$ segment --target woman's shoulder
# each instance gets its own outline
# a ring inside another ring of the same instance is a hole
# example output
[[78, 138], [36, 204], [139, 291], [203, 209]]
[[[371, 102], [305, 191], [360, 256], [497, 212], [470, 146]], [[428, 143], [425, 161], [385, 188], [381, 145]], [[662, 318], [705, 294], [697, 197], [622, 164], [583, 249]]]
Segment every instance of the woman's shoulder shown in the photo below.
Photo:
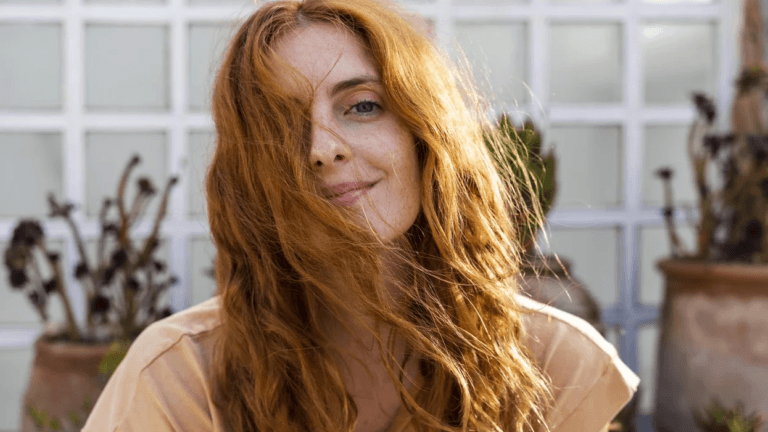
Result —
[[222, 431], [222, 423], [212, 406], [212, 394], [209, 383], [211, 360], [216, 338], [214, 330], [220, 325], [218, 296], [158, 321], [147, 327], [131, 345], [126, 355], [108, 382], [96, 403], [82, 431], [178, 431]]
[[548, 423], [553, 432], [561, 432], [598, 430], [610, 421], [631, 398], [640, 383], [637, 375], [622, 362], [613, 346], [601, 336], [597, 330], [584, 320], [573, 315], [535, 301], [519, 294], [518, 301], [523, 310], [524, 343], [543, 372], [551, 379], [554, 402]]

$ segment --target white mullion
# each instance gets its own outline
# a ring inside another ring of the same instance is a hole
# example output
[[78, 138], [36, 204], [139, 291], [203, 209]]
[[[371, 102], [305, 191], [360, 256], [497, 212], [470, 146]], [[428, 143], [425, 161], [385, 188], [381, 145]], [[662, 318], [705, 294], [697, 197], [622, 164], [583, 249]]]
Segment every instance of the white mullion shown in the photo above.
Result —
[[187, 113], [184, 118], [185, 127], [189, 130], [214, 130], [214, 124], [211, 115], [207, 114], [197, 113]]
[[[634, 4], [635, 10], [634, 16], [638, 16], [643, 19], [654, 20], [695, 20], [700, 21], [707, 18], [714, 19], [719, 19], [722, 10], [720, 2], [715, 2], [711, 4], [691, 5], [693, 4], [665, 5], [656, 5], [652, 4], [632, 3], [633, 0], [628, 0], [630, 4]], [[723, 2], [728, 2], [733, 0], [720, 0]]]
[[40, 332], [38, 329], [21, 329], [7, 328], [5, 329], [0, 329], [0, 350], [17, 349], [31, 348]]
[[522, 20], [531, 18], [532, 4], [520, 4], [514, 3], [512, 4], [497, 4], [493, 5], [475, 4], [451, 4], [451, 13], [456, 18], [471, 20], [476, 20], [491, 21], [497, 19], [509, 20], [510, 19]]
[[87, 113], [83, 115], [82, 122], [85, 129], [90, 130], [112, 130], [116, 129], [145, 131], [146, 130], [166, 130], [174, 120], [173, 115], [165, 112], [153, 114], [137, 113], [113, 114], [99, 114], [95, 113], [91, 114]]
[[[10, 114], [0, 114], [0, 131], [33, 131], [37, 132], [44, 131], [53, 131], [60, 132], [66, 129], [67, 120], [63, 114], [24, 114], [12, 113]], [[65, 26], [63, 26], [62, 39], [64, 41], [65, 31]]]
[[167, 23], [172, 17], [171, 8], [166, 5], [107, 5], [89, 4], [83, 11], [83, 19], [89, 22], [103, 23]]
[[66, 17], [66, 11], [63, 5], [30, 6], [10, 5], [0, 5], [0, 21], [18, 23], [59, 23]]
[[614, 22], [619, 21], [625, 16], [626, 4], [608, 4], [592, 5], [568, 4], [558, 5], [546, 3], [543, 6], [543, 13], [553, 20], [578, 21], [588, 20], [593, 21], [610, 21]]
[[547, 130], [549, 126], [549, 86], [547, 81], [549, 77], [548, 64], [548, 54], [549, 50], [548, 43], [549, 32], [547, 18], [543, 11], [544, 5], [542, 0], [532, 0], [531, 7], [532, 12], [528, 22], [528, 28], [530, 40], [529, 47], [529, 63], [528, 67], [530, 87], [532, 92], [529, 111], [533, 121], [542, 130]]
[[207, 22], [211, 23], [230, 22], [234, 21], [237, 22], [243, 20], [255, 10], [253, 7], [243, 7], [228, 5], [218, 5], [214, 6], [210, 5], [196, 5], [194, 6], [185, 6], [183, 12], [188, 22]]
[[[82, 121], [84, 102], [84, 23], [82, 19], [82, 11], [81, 0], [65, 0], [65, 55], [64, 68], [66, 93], [65, 97], [64, 112], [66, 120], [66, 127], [64, 137], [64, 197], [59, 197], [76, 204], [76, 211], [71, 215], [77, 225], [82, 225], [86, 217], [83, 211], [85, 200], [85, 156], [84, 133]], [[85, 320], [86, 309], [84, 292], [71, 271], [65, 271], [64, 277], [75, 316], [82, 324]], [[66, 254], [65, 269], [73, 269], [79, 260], [75, 241], [70, 234], [66, 243]]]
[[[168, 8], [171, 16], [170, 24], [171, 28], [170, 47], [171, 70], [170, 81], [172, 100], [171, 106], [172, 118], [169, 137], [169, 174], [178, 176], [179, 181], [170, 198], [171, 205], [168, 217], [171, 225], [180, 226], [186, 218], [187, 212], [188, 169], [183, 169], [190, 164], [186, 147], [187, 139], [184, 119], [188, 103], [188, 60], [188, 22], [184, 13], [185, 7], [180, 0], [170, 0]], [[170, 236], [170, 261], [169, 266], [180, 282], [169, 289], [170, 305], [175, 312], [188, 307], [190, 278], [188, 240], [188, 235], [182, 232]]]
[[[695, 109], [689, 102], [685, 104], [671, 107], [644, 107], [639, 110], [639, 117], [641, 121], [641, 125], [650, 124], [690, 124], [695, 119]], [[642, 100], [643, 94], [644, 81], [639, 81], [640, 89], [640, 97]], [[637, 78], [642, 80], [642, 76]]]
[[[644, 90], [642, 52], [639, 37], [641, 26], [639, 12], [641, 0], [627, 0], [627, 13], [623, 23], [624, 77], [624, 96], [627, 109], [623, 126], [623, 182], [625, 211], [631, 215], [631, 219], [622, 224], [622, 264], [621, 281], [622, 287], [619, 300], [620, 309], [623, 310], [621, 326], [624, 330], [619, 346], [622, 358], [631, 369], [638, 373], [639, 359], [637, 353], [637, 334], [636, 327], [632, 321], [632, 315], [638, 295], [639, 265], [635, 257], [639, 257], [638, 246], [639, 215], [642, 210], [642, 184], [644, 160], [643, 131], [643, 94]], [[659, 213], [654, 211], [653, 220], [661, 219]]]
[[593, 105], [549, 104], [549, 118], [552, 123], [571, 123], [575, 122], [590, 123], [611, 123], [615, 125], [623, 123], [627, 115], [627, 110], [624, 104], [599, 105]]

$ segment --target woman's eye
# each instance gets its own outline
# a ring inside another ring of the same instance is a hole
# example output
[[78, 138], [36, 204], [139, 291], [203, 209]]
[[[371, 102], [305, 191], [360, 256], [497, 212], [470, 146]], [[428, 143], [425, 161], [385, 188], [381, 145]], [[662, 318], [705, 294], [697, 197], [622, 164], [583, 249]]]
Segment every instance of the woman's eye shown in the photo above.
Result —
[[366, 115], [370, 115], [375, 113], [380, 107], [378, 103], [371, 101], [361, 101], [351, 106], [350, 110], [355, 114]]

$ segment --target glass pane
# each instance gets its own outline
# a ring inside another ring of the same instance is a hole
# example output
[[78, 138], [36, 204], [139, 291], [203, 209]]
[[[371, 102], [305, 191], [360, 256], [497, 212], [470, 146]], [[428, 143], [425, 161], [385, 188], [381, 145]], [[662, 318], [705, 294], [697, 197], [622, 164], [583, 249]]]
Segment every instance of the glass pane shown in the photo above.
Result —
[[34, 349], [31, 347], [28, 348], [18, 349], [17, 348], [0, 350], [0, 386], [3, 390], [0, 394], [0, 430], [11, 431], [21, 430], [20, 420], [21, 406], [22, 399], [27, 386], [34, 357]]
[[606, 329], [604, 337], [608, 342], [612, 344], [614, 348], [618, 351], [619, 349], [620, 338], [621, 328], [617, 325], [613, 326], [606, 326]]
[[[665, 226], [648, 226], [640, 228], [640, 248], [641, 252], [640, 263], [640, 284], [639, 301], [643, 304], [657, 306], [662, 306], [664, 291], [664, 278], [656, 266], [658, 260], [670, 258], [671, 248], [668, 231]], [[676, 231], [683, 245], [691, 251], [695, 246], [696, 231], [694, 225], [676, 223]]]
[[643, 28], [641, 39], [644, 67], [645, 102], [649, 104], [690, 104], [690, 94], [694, 91], [704, 92], [711, 95], [715, 94], [716, 84], [715, 29], [713, 24], [685, 24], [649, 23]]
[[453, 0], [453, 3], [458, 4], [481, 5], [518, 4], [516, 3], [528, 3], [528, 0]]
[[[31, 302], [28, 297], [31, 292], [42, 289], [41, 282], [31, 282], [20, 291], [10, 287], [8, 269], [4, 264], [0, 272], [0, 325], [12, 325], [43, 329], [43, 322], [41, 316]], [[46, 311], [50, 322], [64, 322], [65, 316], [62, 303], [58, 295], [48, 296]], [[53, 273], [42, 252], [35, 254], [42, 280], [46, 281], [52, 278]], [[63, 263], [66, 263], [66, 255], [63, 241], [47, 239], [47, 249], [52, 252], [59, 252]], [[4, 252], [8, 246], [8, 242], [0, 242], [0, 251]], [[67, 291], [81, 288], [78, 286], [66, 286]], [[35, 277], [30, 271], [27, 276], [33, 281]], [[71, 272], [72, 269], [63, 268], [65, 272]], [[73, 301], [70, 294], [70, 301]]]
[[[86, 206], [88, 216], [98, 216], [104, 197], [115, 198], [120, 177], [126, 165], [132, 156], [138, 153], [141, 158], [141, 163], [133, 169], [125, 195], [125, 207], [130, 210], [137, 191], [137, 182], [140, 177], [148, 177], [157, 191], [144, 212], [145, 217], [154, 218], [158, 210], [162, 192], [168, 179], [167, 168], [166, 134], [162, 132], [129, 133], [91, 132], [86, 134]], [[181, 193], [174, 189], [172, 193]]]
[[206, 214], [207, 205], [205, 200], [204, 185], [206, 171], [214, 150], [214, 133], [205, 131], [197, 131], [190, 133], [189, 141], [190, 145], [189, 152], [190, 162], [188, 174], [189, 194], [189, 209], [191, 216], [199, 218], [206, 218]]
[[85, 94], [87, 108], [91, 110], [167, 110], [169, 106], [169, 66], [168, 29], [164, 26], [140, 25], [91, 25], [86, 26], [85, 39]]
[[0, 216], [9, 217], [45, 217], [48, 213], [47, 194], [52, 193], [60, 199], [63, 195], [63, 169], [61, 135], [57, 133], [2, 132], [0, 136], [0, 169]]
[[206, 238], [195, 238], [190, 241], [191, 270], [191, 283], [192, 289], [190, 307], [209, 299], [215, 295], [216, 286], [213, 274], [213, 261], [215, 257], [215, 249], [210, 239]]
[[654, 410], [656, 387], [656, 376], [657, 348], [659, 336], [659, 331], [658, 326], [653, 325], [640, 328], [638, 336], [639, 372], [639, 376], [642, 384], [642, 395], [640, 396], [639, 409], [640, 414], [651, 414]]
[[624, 0], [549, 0], [550, 3], [557, 4], [604, 4], [619, 3]]
[[525, 85], [527, 78], [527, 33], [525, 24], [509, 23], [455, 23], [454, 28], [457, 41], [471, 67], [473, 75], [479, 89], [490, 96], [493, 100], [494, 108], [506, 111], [516, 111], [517, 104], [524, 103], [529, 99]]
[[62, 43], [61, 26], [57, 24], [0, 24], [0, 41], [6, 41], [0, 44], [0, 109], [62, 109]]
[[167, 3], [168, 0], [85, 0], [85, 3], [90, 4], [124, 4], [128, 5], [133, 4], [162, 4]]
[[617, 302], [618, 293], [621, 288], [619, 278], [619, 229], [564, 229], [559, 228], [551, 230], [549, 239], [550, 245], [550, 251], [571, 263], [570, 272], [571, 276], [581, 282], [602, 308], [610, 307]]
[[[187, 0], [187, 3], [193, 5], [241, 5], [244, 7], [249, 6], [254, 8], [259, 7], [264, 4], [268, 2], [269, 0], [208, 0]], [[256, 6], [253, 5], [256, 4]]]
[[622, 206], [622, 155], [621, 128], [617, 126], [553, 126], [543, 136], [547, 148], [553, 148], [556, 160], [556, 193], [554, 207], [558, 209], [575, 208], [593, 208], [602, 209]]
[[642, 0], [646, 3], [659, 4], [678, 4], [683, 3], [702, 4], [706, 4], [715, 3], [715, 0]]
[[551, 26], [550, 39], [550, 98], [551, 102], [576, 103], [589, 103], [620, 102], [622, 98], [622, 53], [621, 49], [622, 39], [621, 24], [558, 24]]
[[192, 24], [189, 28], [189, 110], [200, 111], [209, 109], [213, 80], [218, 69], [222, 55], [226, 47], [233, 30], [231, 23], [211, 24]]
[[[674, 203], [677, 208], [697, 206], [697, 198], [693, 172], [691, 167], [687, 149], [689, 125], [655, 125], [645, 127], [644, 148], [643, 202], [647, 206], [664, 206], [664, 189], [663, 182], [654, 174], [659, 167], [666, 166], [671, 167], [674, 173], [671, 181]], [[710, 187], [717, 189], [721, 187], [722, 181], [719, 177], [719, 169], [713, 164], [709, 164], [707, 176]]]

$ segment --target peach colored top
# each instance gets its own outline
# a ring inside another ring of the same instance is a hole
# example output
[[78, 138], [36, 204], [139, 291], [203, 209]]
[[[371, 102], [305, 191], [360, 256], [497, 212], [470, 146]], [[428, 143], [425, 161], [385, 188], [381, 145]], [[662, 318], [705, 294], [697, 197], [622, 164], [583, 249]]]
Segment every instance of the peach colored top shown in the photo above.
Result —
[[[223, 416], [214, 406], [209, 382], [212, 352], [215, 340], [215, 328], [220, 325], [218, 315], [220, 304], [218, 296], [150, 325], [134, 342], [97, 401], [81, 432], [225, 432]], [[553, 382], [554, 405], [547, 417], [551, 432], [597, 432], [602, 430], [631, 398], [640, 380], [619, 358], [615, 349], [590, 325], [582, 319], [519, 295], [520, 304], [532, 312], [524, 318], [525, 342], [538, 363]], [[390, 427], [391, 431], [408, 430], [404, 427], [406, 410], [401, 409]]]

